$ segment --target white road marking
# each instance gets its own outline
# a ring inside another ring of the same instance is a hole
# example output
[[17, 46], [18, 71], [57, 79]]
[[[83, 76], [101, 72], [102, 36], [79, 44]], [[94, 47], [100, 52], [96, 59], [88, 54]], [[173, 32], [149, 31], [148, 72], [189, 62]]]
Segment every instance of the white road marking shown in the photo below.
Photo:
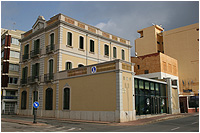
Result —
[[177, 127], [170, 130], [173, 130], [171, 131], [179, 129], [181, 127]]
[[197, 123], [199, 122], [193, 122], [192, 125]]
[[71, 131], [75, 129], [76, 128], [71, 128], [67, 130], [65, 131]]

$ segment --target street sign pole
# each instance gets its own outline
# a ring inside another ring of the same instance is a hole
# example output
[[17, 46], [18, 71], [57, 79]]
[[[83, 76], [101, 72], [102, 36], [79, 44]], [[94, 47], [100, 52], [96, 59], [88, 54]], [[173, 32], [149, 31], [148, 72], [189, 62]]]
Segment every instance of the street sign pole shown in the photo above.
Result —
[[34, 118], [33, 123], [37, 123], [36, 121], [36, 117], [37, 113], [36, 115], [37, 111], [36, 113], [38, 106], [39, 108], [39, 103], [37, 101], [33, 103], [34, 109]]

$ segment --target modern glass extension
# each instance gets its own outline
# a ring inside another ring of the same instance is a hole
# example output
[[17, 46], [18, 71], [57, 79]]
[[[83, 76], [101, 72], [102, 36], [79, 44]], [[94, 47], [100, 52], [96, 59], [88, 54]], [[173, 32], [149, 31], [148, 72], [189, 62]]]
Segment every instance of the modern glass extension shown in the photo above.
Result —
[[143, 79], [137, 78], [135, 77], [134, 81], [135, 91], [135, 103], [136, 115], [156, 114], [166, 113], [168, 112], [167, 109], [168, 104], [167, 97], [167, 88], [166, 90], [167, 85], [161, 82], [155, 82], [152, 80]]

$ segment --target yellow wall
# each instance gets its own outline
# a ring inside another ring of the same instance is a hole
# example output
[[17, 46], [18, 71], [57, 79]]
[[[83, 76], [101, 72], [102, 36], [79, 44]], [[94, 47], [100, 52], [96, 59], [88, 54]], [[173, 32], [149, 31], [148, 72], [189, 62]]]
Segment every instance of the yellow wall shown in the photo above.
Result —
[[[198, 23], [195, 24], [179, 28], [164, 32], [164, 44], [165, 42], [164, 49], [165, 53], [170, 56], [178, 60], [179, 80], [179, 84], [180, 90], [182, 93], [184, 88], [186, 90], [189, 89], [193, 89], [193, 90], [196, 94], [198, 93], [199, 85], [199, 40], [198, 42], [199, 36], [199, 31], [196, 30], [200, 28]], [[182, 80], [186, 83], [183, 86]], [[191, 84], [191, 81], [193, 81], [193, 84]], [[189, 80], [189, 84], [188, 86], [188, 82]]]
[[133, 95], [132, 84], [133, 79], [132, 78], [132, 74], [125, 72], [123, 72], [122, 75], [122, 88], [123, 104], [123, 110], [126, 111], [133, 111], [133, 96], [132, 93]]
[[157, 33], [159, 33], [162, 31], [158, 29], [154, 26], [150, 26], [152, 27], [148, 27], [138, 31], [139, 32], [143, 32], [143, 37], [139, 38], [135, 40], [135, 51], [137, 52], [137, 56], [141, 56], [149, 54], [156, 53], [157, 51]]
[[71, 96], [71, 109], [69, 110], [76, 111], [115, 111], [116, 109], [116, 74], [117, 73], [113, 72], [111, 73], [107, 73], [87, 76], [74, 78], [62, 80], [59, 81], [59, 110], [62, 110], [63, 102], [63, 90], [66, 83], [70, 85]]

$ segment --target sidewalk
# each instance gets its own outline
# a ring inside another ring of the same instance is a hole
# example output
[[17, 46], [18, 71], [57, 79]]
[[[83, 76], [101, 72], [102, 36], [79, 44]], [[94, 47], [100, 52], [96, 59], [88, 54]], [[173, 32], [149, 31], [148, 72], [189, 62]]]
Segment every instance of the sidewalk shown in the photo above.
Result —
[[187, 114], [189, 113], [185, 113], [183, 114], [169, 114], [157, 116], [153, 116], [148, 118], [144, 118], [133, 121], [125, 122], [115, 124], [113, 125], [120, 126], [129, 126], [133, 125], [131, 126], [143, 125], [152, 123], [164, 120], [172, 119], [176, 119], [177, 118], [191, 116], [199, 113], [193, 113]]
[[[143, 125], [156, 122], [164, 120], [173, 119], [183, 117], [185, 117], [198, 114], [199, 113], [189, 113], [191, 114], [185, 113], [187, 114], [168, 114], [164, 115], [154, 116], [148, 118], [144, 118], [132, 121], [119, 123], [104, 122], [98, 121], [94, 121], [80, 120], [64, 119], [49, 118], [39, 117], [37, 118], [50, 119], [64, 121], [78, 122], [89, 123], [106, 124], [108, 124], [114, 126], [128, 126], [133, 125], [131, 126]], [[38, 121], [35, 125], [32, 121], [24, 120], [20, 120], [5, 118], [1, 118], [1, 121], [8, 122], [17, 123], [27, 125], [40, 126], [44, 126], [48, 124], [42, 123], [38, 123]], [[22, 116], [25, 117], [31, 117], [29, 116]]]

